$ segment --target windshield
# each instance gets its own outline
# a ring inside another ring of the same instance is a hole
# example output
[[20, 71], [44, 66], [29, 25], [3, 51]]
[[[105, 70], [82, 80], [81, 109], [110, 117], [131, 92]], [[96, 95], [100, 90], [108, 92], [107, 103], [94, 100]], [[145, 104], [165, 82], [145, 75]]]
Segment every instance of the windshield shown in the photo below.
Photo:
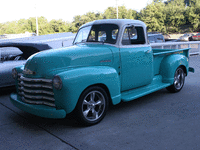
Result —
[[75, 44], [82, 42], [98, 42], [105, 43], [114, 44], [116, 43], [119, 29], [117, 25], [113, 24], [99, 24], [101, 25], [97, 25], [89, 26], [85, 27], [79, 30], [79, 32], [78, 32], [75, 40], [74, 43]]
[[75, 40], [74, 43], [75, 44], [82, 42], [86, 42], [91, 28], [91, 26], [87, 26], [89, 27], [85, 27], [79, 30], [79, 32], [78, 32]]

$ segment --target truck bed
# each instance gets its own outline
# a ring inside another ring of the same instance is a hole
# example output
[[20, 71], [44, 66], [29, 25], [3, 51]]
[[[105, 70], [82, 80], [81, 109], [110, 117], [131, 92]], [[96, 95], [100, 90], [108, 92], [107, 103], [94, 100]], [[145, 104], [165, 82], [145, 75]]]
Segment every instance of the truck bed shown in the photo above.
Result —
[[154, 67], [154, 76], [159, 74], [161, 61], [166, 57], [173, 54], [181, 54], [187, 57], [188, 59], [189, 55], [189, 49], [191, 48], [188, 48], [184, 49], [151, 49], [153, 50], [153, 54], [154, 58], [153, 56], [154, 61], [153, 59]]

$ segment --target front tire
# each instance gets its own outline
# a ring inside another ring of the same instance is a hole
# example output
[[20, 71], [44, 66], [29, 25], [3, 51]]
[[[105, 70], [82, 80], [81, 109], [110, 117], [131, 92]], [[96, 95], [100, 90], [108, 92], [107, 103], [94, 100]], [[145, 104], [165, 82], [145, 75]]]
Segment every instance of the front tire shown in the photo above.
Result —
[[108, 96], [104, 89], [98, 86], [92, 86], [94, 87], [90, 87], [83, 92], [80, 97], [76, 107], [75, 111], [77, 118], [78, 121], [87, 126], [96, 124], [100, 122], [105, 116], [108, 108]]
[[184, 86], [185, 78], [185, 73], [182, 67], [178, 67], [175, 73], [174, 78], [174, 82], [171, 86], [167, 87], [167, 90], [173, 93], [179, 92], [183, 87]]

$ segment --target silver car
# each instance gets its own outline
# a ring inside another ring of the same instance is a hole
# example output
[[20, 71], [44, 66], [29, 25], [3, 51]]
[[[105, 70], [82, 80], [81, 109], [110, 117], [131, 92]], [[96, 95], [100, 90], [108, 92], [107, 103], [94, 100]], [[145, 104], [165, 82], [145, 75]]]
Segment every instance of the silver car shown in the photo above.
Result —
[[186, 33], [178, 39], [181, 41], [191, 41], [191, 39], [194, 34], [190, 33]]
[[12, 69], [17, 66], [19, 66], [25, 64], [26, 60], [33, 54], [39, 52], [43, 50], [52, 49], [48, 44], [32, 43], [1, 43], [0, 46], [0, 88], [4, 87], [11, 86], [15, 85], [14, 80], [12, 77]]

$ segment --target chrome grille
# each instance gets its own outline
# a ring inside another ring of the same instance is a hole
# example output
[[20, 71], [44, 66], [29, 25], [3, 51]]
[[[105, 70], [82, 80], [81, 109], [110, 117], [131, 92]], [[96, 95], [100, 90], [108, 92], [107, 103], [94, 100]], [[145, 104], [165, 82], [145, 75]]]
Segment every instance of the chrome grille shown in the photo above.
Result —
[[53, 90], [52, 84], [52, 80], [50, 79], [41, 79], [27, 78], [22, 76], [24, 75], [20, 74], [18, 76], [18, 93], [21, 97], [22, 101], [27, 102], [25, 103], [40, 105], [45, 105], [53, 107], [55, 107], [55, 102]]

